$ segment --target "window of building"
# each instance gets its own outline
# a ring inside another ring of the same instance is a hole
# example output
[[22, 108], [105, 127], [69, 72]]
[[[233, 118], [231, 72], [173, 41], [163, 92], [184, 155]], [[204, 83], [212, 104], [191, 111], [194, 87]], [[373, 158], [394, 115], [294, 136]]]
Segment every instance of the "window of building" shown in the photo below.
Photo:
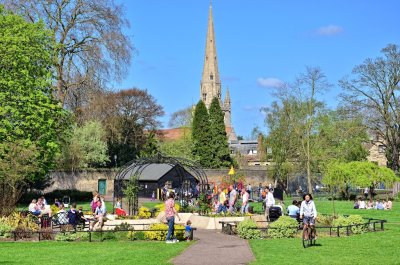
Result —
[[210, 80], [213, 80], [213, 76], [214, 77], [212, 73], [210, 75]]
[[205, 103], [206, 99], [207, 93], [203, 93], [202, 98], [203, 96], [203, 100]]
[[383, 145], [379, 145], [378, 148], [378, 152], [381, 153], [385, 153], [385, 146]]
[[253, 155], [257, 154], [257, 150], [252, 149], [251, 148], [248, 152], [249, 155]]

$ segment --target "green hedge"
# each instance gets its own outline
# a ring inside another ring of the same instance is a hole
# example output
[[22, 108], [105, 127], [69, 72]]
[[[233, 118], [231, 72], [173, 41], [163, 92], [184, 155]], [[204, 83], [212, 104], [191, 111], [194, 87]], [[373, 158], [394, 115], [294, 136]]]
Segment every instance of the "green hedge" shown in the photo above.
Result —
[[255, 221], [251, 219], [246, 219], [238, 224], [237, 229], [237, 233], [239, 236], [240, 237], [244, 239], [260, 239], [261, 237], [261, 231], [257, 229], [257, 225]]
[[269, 237], [276, 239], [277, 238], [289, 238], [294, 237], [297, 231], [297, 228], [298, 224], [296, 220], [288, 216], [280, 216], [279, 219], [269, 225], [269, 228], [267, 233]]
[[344, 234], [348, 232], [346, 226], [355, 225], [360, 225], [358, 226], [352, 226], [350, 230], [352, 234], [360, 234], [364, 232], [366, 228], [362, 225], [366, 222], [360, 215], [351, 215], [347, 217], [341, 216], [340, 216], [332, 221], [332, 226], [336, 227], [340, 226], [344, 226], [346, 228], [340, 228], [340, 233]]
[[68, 196], [71, 198], [71, 202], [82, 202], [91, 201], [92, 199], [92, 192], [86, 191], [79, 191], [74, 189], [72, 190], [55, 190], [51, 192], [45, 194], [39, 191], [31, 191], [24, 194], [18, 202], [18, 203], [23, 204], [29, 204], [32, 200], [33, 199], [37, 199], [41, 196], [44, 196], [47, 201], [49, 204], [53, 204], [55, 199], [59, 199], [61, 201], [64, 196]]

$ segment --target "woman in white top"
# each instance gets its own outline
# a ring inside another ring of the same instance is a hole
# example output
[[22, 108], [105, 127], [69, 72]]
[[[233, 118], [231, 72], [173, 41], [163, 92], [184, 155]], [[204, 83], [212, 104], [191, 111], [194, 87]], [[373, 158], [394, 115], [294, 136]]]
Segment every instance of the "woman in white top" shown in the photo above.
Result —
[[265, 190], [266, 194], [265, 201], [264, 199], [265, 205], [265, 213], [266, 221], [270, 221], [269, 214], [269, 209], [274, 206], [275, 202], [275, 200], [273, 194], [268, 187]]
[[313, 229], [315, 226], [315, 220], [317, 216], [317, 211], [311, 194], [305, 194], [303, 197], [304, 199], [300, 207], [300, 218], [304, 220], [303, 221], [304, 227], [303, 228], [304, 230], [308, 228], [308, 223]]

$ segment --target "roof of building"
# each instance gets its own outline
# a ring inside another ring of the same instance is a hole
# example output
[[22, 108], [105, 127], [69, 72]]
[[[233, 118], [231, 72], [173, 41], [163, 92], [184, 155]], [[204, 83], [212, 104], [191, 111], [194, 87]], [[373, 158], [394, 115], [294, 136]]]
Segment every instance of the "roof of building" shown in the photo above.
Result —
[[[158, 138], [165, 141], [172, 141], [182, 139], [182, 136], [183, 138], [185, 134], [191, 134], [191, 128], [187, 127], [182, 127], [178, 128], [161, 129], [156, 132]], [[237, 139], [233, 128], [231, 127], [227, 127], [225, 128], [228, 138], [229, 141], [234, 141]]]
[[165, 175], [175, 167], [169, 164], [148, 164], [140, 167], [138, 166], [135, 167], [125, 174], [125, 179], [128, 179], [132, 176], [141, 172], [139, 180], [144, 181], [157, 181]]

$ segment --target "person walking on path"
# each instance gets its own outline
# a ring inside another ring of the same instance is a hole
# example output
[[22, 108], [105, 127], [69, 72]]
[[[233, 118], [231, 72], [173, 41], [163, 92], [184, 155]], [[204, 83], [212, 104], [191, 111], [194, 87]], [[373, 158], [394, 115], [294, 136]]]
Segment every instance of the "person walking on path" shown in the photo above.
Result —
[[367, 201], [368, 197], [369, 191], [367, 186], [364, 190], [364, 196]]
[[274, 206], [275, 202], [275, 200], [273, 194], [268, 187], [265, 190], [266, 194], [265, 201], [265, 216], [267, 221], [270, 221], [269, 216], [269, 212], [270, 208]]
[[232, 184], [231, 186], [230, 184], [229, 189], [230, 190], [229, 197], [229, 209], [230, 213], [233, 213], [235, 210], [235, 205], [237, 197], [237, 193]]
[[173, 191], [172, 190], [169, 194], [168, 198], [165, 203], [165, 214], [168, 225], [168, 231], [166, 239], [166, 243], [175, 243], [179, 241], [174, 237], [174, 233], [175, 217], [176, 215], [178, 217], [179, 221], [181, 220], [175, 208], [175, 204], [174, 199], [175, 195]]
[[245, 214], [248, 213], [249, 201], [249, 194], [243, 187], [242, 192], [242, 201], [241, 214]]

